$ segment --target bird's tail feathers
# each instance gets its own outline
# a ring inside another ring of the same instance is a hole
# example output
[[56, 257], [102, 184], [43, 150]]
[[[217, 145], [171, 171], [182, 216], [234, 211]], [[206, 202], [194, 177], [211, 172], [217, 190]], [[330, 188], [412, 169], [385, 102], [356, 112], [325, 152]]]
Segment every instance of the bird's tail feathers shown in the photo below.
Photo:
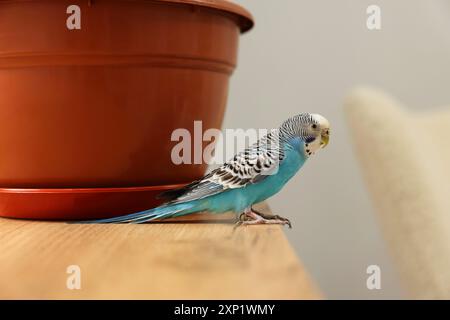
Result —
[[142, 223], [158, 219], [165, 219], [180, 216], [191, 213], [194, 206], [192, 203], [178, 203], [180, 204], [164, 205], [160, 206], [152, 209], [146, 210], [131, 214], [110, 218], [94, 220], [81, 221], [75, 223], [90, 224], [95, 224], [118, 223]]

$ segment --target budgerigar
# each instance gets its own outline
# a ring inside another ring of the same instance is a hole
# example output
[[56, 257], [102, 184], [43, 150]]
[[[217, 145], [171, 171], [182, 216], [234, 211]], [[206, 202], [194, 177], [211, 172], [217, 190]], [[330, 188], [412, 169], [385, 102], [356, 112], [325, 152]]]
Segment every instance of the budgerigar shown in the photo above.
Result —
[[202, 179], [192, 182], [184, 187], [166, 192], [160, 195], [168, 201], [159, 207], [140, 212], [107, 219], [84, 221], [88, 223], [142, 223], [157, 219], [163, 219], [182, 216], [203, 211], [214, 213], [221, 213], [231, 211], [238, 214], [238, 224], [244, 225], [265, 224], [286, 224], [291, 226], [289, 219], [278, 216], [270, 216], [257, 211], [252, 206], [270, 197], [280, 191], [285, 184], [296, 174], [308, 158], [318, 150], [326, 146], [329, 142], [330, 126], [328, 120], [317, 114], [302, 113], [284, 121], [280, 127], [271, 131], [256, 143], [238, 154], [232, 159], [216, 169], [205, 175]]

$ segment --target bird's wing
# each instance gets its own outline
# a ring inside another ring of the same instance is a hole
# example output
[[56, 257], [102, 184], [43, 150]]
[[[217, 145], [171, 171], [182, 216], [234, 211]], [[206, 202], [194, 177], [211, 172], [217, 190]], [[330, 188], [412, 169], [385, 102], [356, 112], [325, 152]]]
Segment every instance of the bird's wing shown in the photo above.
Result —
[[270, 175], [276, 173], [279, 165], [284, 157], [283, 148], [280, 148], [277, 131], [273, 131], [253, 145], [238, 154], [232, 159], [223, 165], [212, 171], [202, 178], [189, 184], [182, 188], [169, 191], [161, 194], [161, 198], [168, 200], [172, 203], [179, 203], [199, 199], [216, 194], [228, 189], [242, 188], [249, 184], [258, 182]]

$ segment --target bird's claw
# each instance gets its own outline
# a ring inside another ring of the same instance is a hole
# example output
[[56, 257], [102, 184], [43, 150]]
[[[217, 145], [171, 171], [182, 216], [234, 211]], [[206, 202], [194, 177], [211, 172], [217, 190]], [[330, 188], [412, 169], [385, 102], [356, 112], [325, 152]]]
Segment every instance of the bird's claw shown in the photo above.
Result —
[[243, 223], [243, 222], [248, 220], [250, 218], [246, 215], [245, 211], [244, 213], [241, 213], [238, 217], [236, 222], [233, 228], [234, 231], [237, 227], [238, 227], [244, 224]]
[[245, 212], [240, 215], [233, 229], [235, 229], [240, 226], [254, 225], [261, 224], [275, 224], [288, 225], [289, 228], [292, 228], [292, 225], [289, 219], [282, 217], [278, 215], [268, 215], [258, 212], [254, 210], [250, 210], [252, 211]]
[[276, 216], [273, 216], [273, 219], [284, 221], [286, 225], [288, 225], [289, 228], [292, 228], [292, 224], [289, 219], [282, 217], [278, 215], [274, 215]]

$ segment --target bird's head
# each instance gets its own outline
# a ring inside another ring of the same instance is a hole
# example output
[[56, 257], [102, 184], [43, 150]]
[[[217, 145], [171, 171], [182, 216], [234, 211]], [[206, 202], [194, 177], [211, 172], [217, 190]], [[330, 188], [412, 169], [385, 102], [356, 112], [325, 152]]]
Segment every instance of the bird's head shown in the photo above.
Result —
[[304, 150], [307, 155], [312, 155], [318, 150], [327, 146], [329, 142], [330, 128], [330, 123], [326, 118], [318, 114], [303, 113], [295, 116], [285, 121], [280, 128], [283, 133], [289, 137], [299, 137], [304, 143]]

